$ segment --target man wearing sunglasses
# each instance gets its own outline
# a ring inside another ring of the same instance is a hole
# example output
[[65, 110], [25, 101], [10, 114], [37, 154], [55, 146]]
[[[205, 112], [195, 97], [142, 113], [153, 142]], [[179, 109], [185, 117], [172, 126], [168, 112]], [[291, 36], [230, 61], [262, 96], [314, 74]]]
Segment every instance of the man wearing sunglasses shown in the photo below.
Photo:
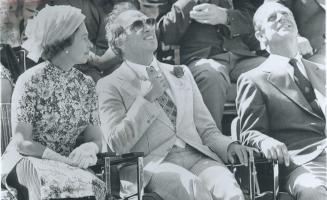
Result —
[[[157, 40], [155, 32], [155, 20], [147, 18], [144, 14], [135, 10], [125, 11], [119, 14], [114, 10], [109, 18], [107, 29], [107, 35], [112, 49], [124, 60], [121, 66], [110, 75], [100, 79], [97, 85], [97, 91], [99, 98], [99, 104], [101, 127], [107, 143], [115, 152], [122, 153], [137, 151], [145, 153], [144, 161], [145, 177], [145, 190], [159, 194], [164, 200], [184, 200], [195, 199], [200, 200], [235, 199], [245, 199], [235, 179], [223, 163], [233, 163], [237, 158], [242, 164], [247, 164], [249, 155], [252, 150], [240, 145], [221, 133], [217, 127], [203, 101], [200, 93], [190, 71], [184, 66], [175, 66], [162, 63], [156, 60], [154, 53], [157, 48]], [[121, 174], [125, 179], [135, 184], [136, 180], [131, 174], [132, 169], [122, 169]]]

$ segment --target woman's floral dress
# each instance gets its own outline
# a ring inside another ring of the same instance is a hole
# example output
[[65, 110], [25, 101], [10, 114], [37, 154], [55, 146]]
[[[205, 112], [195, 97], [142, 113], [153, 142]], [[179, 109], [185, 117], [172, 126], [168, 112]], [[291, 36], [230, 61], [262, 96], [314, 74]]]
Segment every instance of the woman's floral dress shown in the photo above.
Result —
[[[98, 125], [97, 98], [93, 81], [74, 68], [66, 72], [48, 62], [44, 62], [28, 70], [18, 78], [14, 92], [12, 102], [12, 123], [21, 122], [33, 125], [33, 140], [34, 140], [65, 156], [69, 155], [75, 146], [76, 139], [85, 129], [89, 125]], [[62, 198], [68, 197], [72, 198], [94, 196], [98, 199], [103, 199], [105, 194], [105, 184], [89, 171], [70, 166], [64, 163], [31, 157], [23, 157], [31, 162], [33, 167], [37, 172], [37, 178], [41, 186], [41, 199]]]
[[13, 81], [10, 71], [6, 68], [0, 63], [0, 69], [1, 79], [6, 79], [10, 82], [13, 87], [14, 85]]

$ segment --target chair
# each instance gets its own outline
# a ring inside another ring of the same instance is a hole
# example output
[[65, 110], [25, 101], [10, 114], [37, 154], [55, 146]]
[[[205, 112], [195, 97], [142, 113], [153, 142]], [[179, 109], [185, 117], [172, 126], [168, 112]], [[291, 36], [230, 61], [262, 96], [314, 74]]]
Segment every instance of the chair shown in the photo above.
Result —
[[[248, 194], [251, 200], [294, 200], [288, 193], [284, 191], [280, 191], [279, 184], [280, 181], [279, 176], [279, 169], [278, 162], [271, 162], [269, 161], [261, 155], [255, 155], [254, 157], [250, 157], [249, 161], [248, 170], [244, 167], [240, 167], [234, 170], [234, 175], [238, 180], [245, 193]], [[240, 127], [238, 118], [236, 116], [231, 124], [231, 135], [234, 140], [240, 140]]]
[[1, 103], [1, 155], [4, 153], [5, 149], [9, 143], [10, 139], [12, 135], [11, 126], [11, 103]]
[[102, 153], [98, 154], [98, 161], [96, 165], [91, 168], [95, 171], [98, 177], [104, 181], [106, 185], [106, 190], [107, 188], [106, 195], [108, 200], [119, 199], [120, 197], [120, 188], [119, 169], [125, 166], [136, 165], [137, 171], [137, 193], [125, 198], [127, 199], [137, 195], [138, 200], [142, 199], [144, 191], [143, 184], [143, 158], [144, 154], [141, 152], [130, 153], [121, 155], [117, 155], [112, 152]]
[[[119, 194], [120, 188], [119, 169], [128, 166], [135, 165], [137, 169], [137, 193], [122, 199], [129, 199], [137, 195], [137, 200], [162, 200], [157, 194], [153, 193], [144, 193], [143, 176], [143, 158], [144, 154], [141, 152], [137, 152], [120, 155], [118, 155], [110, 151], [105, 153], [100, 153], [97, 155], [98, 161], [95, 166], [91, 167], [95, 172], [99, 178], [105, 182], [107, 191], [106, 198], [108, 200], [115, 200], [121, 199]], [[2, 103], [1, 106], [1, 155], [9, 143], [12, 135], [11, 126], [11, 103]], [[1, 200], [11, 200], [15, 199], [8, 191], [1, 187]], [[80, 137], [77, 142], [80, 143], [81, 139]]]

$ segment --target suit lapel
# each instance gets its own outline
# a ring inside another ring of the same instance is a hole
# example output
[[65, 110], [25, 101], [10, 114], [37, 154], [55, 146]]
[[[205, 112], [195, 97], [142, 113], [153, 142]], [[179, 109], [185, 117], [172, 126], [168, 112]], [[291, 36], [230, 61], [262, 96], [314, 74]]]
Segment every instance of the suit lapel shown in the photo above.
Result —
[[316, 116], [315, 112], [314, 114], [310, 105], [306, 100], [302, 93], [297, 86], [289, 74], [286, 69], [285, 63], [278, 63], [278, 61], [271, 59], [268, 58], [266, 62], [263, 70], [269, 73], [267, 80], [273, 85], [283, 94], [296, 104], [306, 111]]
[[303, 63], [309, 79], [314, 89], [319, 91], [322, 95], [326, 97], [326, 91], [325, 87], [326, 79], [326, 71], [323, 65], [318, 65], [320, 64], [315, 63], [302, 59], [302, 61]]
[[128, 93], [132, 96], [136, 97], [137, 95], [141, 93], [140, 89], [141, 87], [141, 83], [139, 79], [137, 77], [134, 71], [132, 71], [123, 61], [123, 63], [117, 70], [116, 77], [121, 80], [121, 87]]
[[[121, 80], [122, 82], [121, 86], [130, 96], [130, 100], [133, 102], [136, 98], [136, 96], [141, 95], [142, 95], [141, 88], [142, 81], [139, 79], [134, 71], [130, 69], [130, 67], [125, 64], [125, 61], [117, 70], [117, 78]], [[170, 120], [162, 108], [157, 118], [160, 121], [171, 129], [174, 130], [174, 128]]]

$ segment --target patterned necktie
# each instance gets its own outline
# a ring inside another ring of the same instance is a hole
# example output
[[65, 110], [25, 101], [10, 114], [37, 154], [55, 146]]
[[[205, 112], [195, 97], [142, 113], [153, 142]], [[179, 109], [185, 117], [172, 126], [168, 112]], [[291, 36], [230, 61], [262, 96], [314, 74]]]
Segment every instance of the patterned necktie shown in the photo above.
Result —
[[176, 106], [170, 97], [167, 93], [166, 90], [161, 97], [157, 98], [157, 101], [160, 105], [172, 123], [175, 128], [176, 126], [176, 122], [177, 110]]
[[296, 59], [292, 59], [288, 62], [293, 66], [294, 70], [294, 78], [295, 82], [301, 91], [305, 98], [311, 106], [314, 112], [320, 116], [324, 118], [324, 115], [321, 109], [317, 103], [316, 98], [316, 94], [315, 96], [314, 90], [311, 83], [310, 82], [301, 72], [298, 67]]

